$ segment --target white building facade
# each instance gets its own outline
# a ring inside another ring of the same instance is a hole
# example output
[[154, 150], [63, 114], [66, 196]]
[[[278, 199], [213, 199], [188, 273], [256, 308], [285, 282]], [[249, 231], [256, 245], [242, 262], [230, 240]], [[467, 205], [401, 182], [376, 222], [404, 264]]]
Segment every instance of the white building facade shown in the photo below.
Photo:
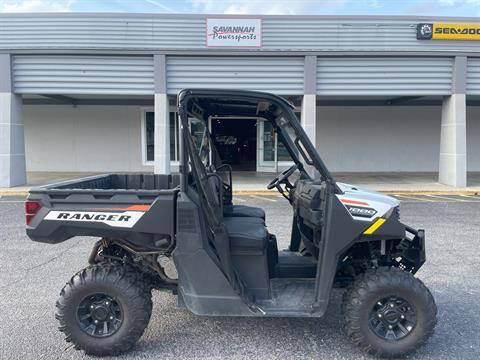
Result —
[[[246, 16], [135, 14], [0, 14], [0, 41], [0, 188], [25, 184], [27, 171], [78, 172], [145, 172], [168, 173], [178, 170], [179, 126], [175, 108], [176, 96], [181, 88], [249, 89], [270, 92], [284, 96], [295, 104], [302, 124], [333, 172], [437, 172], [441, 183], [461, 187], [466, 186], [468, 172], [480, 172], [480, 44], [476, 36], [480, 25], [479, 19], [454, 18], [282, 16]], [[276, 171], [289, 163], [275, 135], [261, 119], [245, 119], [254, 129], [249, 143], [233, 133], [220, 133], [221, 123], [228, 119], [212, 119], [213, 132], [218, 131], [218, 139], [236, 138], [238, 146], [250, 146], [249, 158], [255, 171]], [[438, 27], [467, 29], [465, 35], [437, 39], [425, 32], [425, 25], [435, 34]]]

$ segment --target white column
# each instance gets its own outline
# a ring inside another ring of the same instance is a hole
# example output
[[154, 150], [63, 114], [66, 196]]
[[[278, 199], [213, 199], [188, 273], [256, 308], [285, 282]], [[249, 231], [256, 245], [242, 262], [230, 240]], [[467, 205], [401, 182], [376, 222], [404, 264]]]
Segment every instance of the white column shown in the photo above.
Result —
[[154, 122], [154, 174], [170, 174], [170, 140], [169, 117], [169, 103], [167, 94], [155, 94], [154, 99], [154, 111], [155, 115]]
[[441, 126], [440, 151], [439, 160], [439, 182], [448, 185], [459, 187], [465, 187], [467, 183], [466, 137], [466, 95], [467, 67], [467, 58], [464, 56], [457, 56], [454, 58], [452, 80], [452, 94], [448, 97], [444, 98], [442, 105]]
[[155, 88], [154, 102], [154, 174], [171, 174], [170, 163], [170, 137], [169, 114], [169, 104], [166, 85], [166, 59], [165, 55], [154, 55], [154, 90]]
[[305, 56], [304, 69], [304, 94], [301, 106], [301, 121], [302, 125], [314, 146], [316, 147], [316, 101], [317, 67], [317, 56], [307, 55], [309, 56]]
[[22, 97], [13, 93], [12, 94], [10, 60], [10, 55], [6, 54], [0, 54], [0, 187], [11, 187], [26, 184], [26, 178], [25, 152], [24, 137], [24, 133], [22, 115]]
[[465, 187], [467, 182], [466, 144], [466, 94], [454, 94], [445, 98], [442, 105], [441, 130], [440, 148], [439, 169], [439, 182], [448, 185], [459, 187]]
[[301, 122], [304, 129], [311, 141], [316, 148], [316, 95], [311, 94], [307, 94], [303, 96], [301, 108]]

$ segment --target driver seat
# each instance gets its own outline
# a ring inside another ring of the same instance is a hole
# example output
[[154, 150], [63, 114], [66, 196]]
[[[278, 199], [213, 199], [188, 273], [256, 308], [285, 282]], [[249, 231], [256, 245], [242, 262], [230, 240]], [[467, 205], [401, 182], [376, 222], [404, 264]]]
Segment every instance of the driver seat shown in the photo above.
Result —
[[247, 217], [260, 218], [265, 220], [265, 211], [261, 208], [243, 205], [224, 205], [224, 217]]
[[[264, 210], [260, 208], [256, 207], [249, 206], [243, 205], [235, 205], [231, 204], [223, 204], [223, 213], [224, 217], [228, 218], [235, 217], [260, 218], [260, 219], [265, 220], [266, 215]], [[217, 177], [209, 177], [208, 181], [210, 186], [215, 193], [219, 192], [222, 185]]]

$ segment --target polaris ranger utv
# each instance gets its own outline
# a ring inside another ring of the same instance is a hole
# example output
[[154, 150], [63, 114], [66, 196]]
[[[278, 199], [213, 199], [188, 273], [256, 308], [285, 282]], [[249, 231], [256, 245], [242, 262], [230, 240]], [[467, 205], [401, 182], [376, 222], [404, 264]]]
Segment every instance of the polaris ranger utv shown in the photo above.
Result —
[[[178, 98], [178, 109], [182, 127], [180, 176], [141, 174], [113, 174], [91, 177], [32, 189], [26, 203], [27, 234], [32, 240], [55, 244], [76, 236], [99, 237], [89, 257], [90, 265], [73, 276], [60, 293], [56, 316], [67, 341], [89, 354], [98, 355], [118, 354], [129, 350], [141, 336], [149, 321], [152, 308], [151, 293], [153, 289], [172, 291], [178, 297], [178, 306], [198, 315], [233, 316], [323, 317], [334, 287], [346, 288], [343, 299], [344, 328], [348, 337], [364, 351], [381, 356], [400, 356], [414, 351], [432, 335], [436, 321], [436, 306], [430, 291], [414, 275], [425, 262], [424, 231], [411, 228], [400, 221], [399, 202], [394, 198], [335, 182], [295, 116], [294, 107], [284, 99], [270, 94], [248, 91], [190, 89], [181, 91]], [[276, 239], [262, 209], [232, 204], [231, 167], [222, 163], [208, 131], [208, 119], [215, 116], [256, 117], [270, 122], [292, 158], [293, 165], [270, 182], [267, 189], [277, 189], [294, 209], [289, 249], [278, 252]]]

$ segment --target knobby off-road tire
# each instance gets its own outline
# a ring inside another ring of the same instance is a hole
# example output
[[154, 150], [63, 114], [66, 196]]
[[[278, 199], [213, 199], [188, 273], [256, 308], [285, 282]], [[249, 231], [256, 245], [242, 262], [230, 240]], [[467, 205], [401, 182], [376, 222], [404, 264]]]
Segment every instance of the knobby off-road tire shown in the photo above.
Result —
[[344, 330], [349, 338], [364, 351], [372, 355], [382, 357], [398, 357], [403, 356], [414, 351], [424, 344], [433, 333], [436, 322], [437, 309], [433, 297], [427, 287], [410, 273], [396, 268], [381, 268], [374, 270], [369, 270], [350, 285], [344, 295], [342, 307], [344, 320]]
[[[118, 263], [100, 263], [88, 267], [74, 275], [61, 291], [60, 296], [56, 304], [57, 309], [56, 316], [60, 324], [59, 329], [65, 334], [67, 342], [72, 342], [77, 350], [84, 350], [85, 354], [100, 356], [117, 355], [131, 349], [143, 333], [148, 324], [152, 309], [151, 293], [140, 272], [131, 266]], [[101, 326], [92, 326], [93, 321]], [[90, 308], [95, 313], [89, 315]]]

